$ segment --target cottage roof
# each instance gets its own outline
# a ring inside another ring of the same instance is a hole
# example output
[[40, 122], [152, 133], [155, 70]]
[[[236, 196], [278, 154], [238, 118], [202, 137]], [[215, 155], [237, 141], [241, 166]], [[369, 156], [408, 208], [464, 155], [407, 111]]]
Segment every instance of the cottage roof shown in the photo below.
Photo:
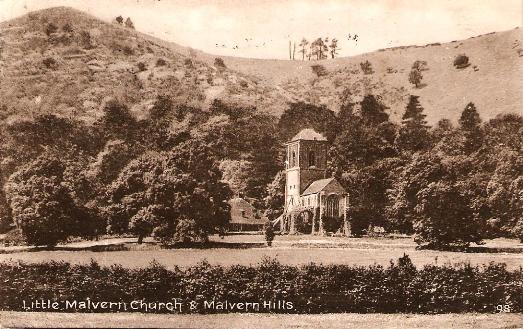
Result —
[[257, 217], [257, 211], [249, 202], [242, 198], [234, 198], [228, 201], [231, 207], [231, 219], [229, 223], [236, 224], [264, 224], [269, 222], [268, 218], [261, 216]]
[[293, 137], [291, 141], [306, 140], [310, 140], [327, 141], [327, 139], [321, 134], [310, 128], [309, 128], [301, 130], [298, 134], [297, 134]]

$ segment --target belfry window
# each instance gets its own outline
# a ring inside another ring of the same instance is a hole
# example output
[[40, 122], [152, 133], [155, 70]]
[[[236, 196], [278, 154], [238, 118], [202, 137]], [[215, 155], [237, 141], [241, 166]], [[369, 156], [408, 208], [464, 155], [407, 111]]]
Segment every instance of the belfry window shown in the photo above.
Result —
[[315, 153], [314, 151], [310, 151], [309, 154], [309, 167], [315, 166]]
[[296, 155], [294, 150], [292, 153], [291, 167], [294, 167], [296, 164]]

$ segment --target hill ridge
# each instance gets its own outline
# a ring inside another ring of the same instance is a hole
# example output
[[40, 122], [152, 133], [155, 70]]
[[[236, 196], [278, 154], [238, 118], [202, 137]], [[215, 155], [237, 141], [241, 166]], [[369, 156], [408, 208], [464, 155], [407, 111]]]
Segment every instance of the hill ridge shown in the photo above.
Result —
[[[127, 102], [138, 117], [146, 114], [157, 94], [169, 94], [177, 104], [206, 107], [215, 99], [243, 106], [252, 106], [279, 116], [287, 107], [288, 102], [303, 101], [337, 110], [344, 99], [357, 103], [367, 92], [379, 95], [388, 107], [393, 120], [399, 121], [409, 94], [419, 95], [430, 125], [444, 117], [456, 121], [467, 102], [474, 102], [484, 120], [506, 112], [522, 113], [522, 88], [523, 40], [520, 27], [502, 32], [493, 32], [446, 43], [435, 43], [387, 48], [368, 53], [322, 61], [295, 61], [245, 58], [212, 55], [99, 19], [92, 15], [70, 7], [55, 7], [29, 13], [23, 16], [0, 23], [0, 75], [3, 81], [0, 92], [4, 104], [8, 109], [2, 113], [3, 117], [31, 115], [35, 113], [51, 111], [91, 120], [101, 113], [99, 109], [104, 98], [116, 96]], [[427, 70], [422, 72], [423, 78], [421, 88], [416, 88], [407, 81], [412, 64], [415, 60], [427, 61]], [[468, 67], [457, 69], [451, 64], [458, 54], [466, 54], [471, 61]], [[365, 74], [359, 64], [368, 60], [371, 64], [373, 73]], [[311, 69], [311, 65], [325, 66], [325, 73], [317, 77]], [[57, 32], [46, 35], [46, 24], [56, 22]], [[74, 30], [69, 35], [61, 30], [68, 21]], [[87, 38], [85, 32], [89, 34], [91, 46], [82, 45], [82, 35]], [[217, 67], [213, 61], [218, 57], [222, 58], [226, 67]], [[166, 65], [157, 65], [160, 58], [166, 60]], [[51, 57], [56, 63], [42, 63]], [[139, 68], [140, 61], [146, 66]]]

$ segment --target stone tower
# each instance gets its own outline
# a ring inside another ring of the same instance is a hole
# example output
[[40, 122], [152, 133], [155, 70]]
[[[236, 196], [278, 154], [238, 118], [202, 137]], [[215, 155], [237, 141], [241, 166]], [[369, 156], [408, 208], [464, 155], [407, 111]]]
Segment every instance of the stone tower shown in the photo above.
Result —
[[328, 143], [326, 138], [312, 129], [303, 129], [286, 144], [286, 171], [285, 210], [287, 213], [300, 204], [300, 196], [307, 187], [313, 182], [326, 177], [327, 161], [327, 151]]

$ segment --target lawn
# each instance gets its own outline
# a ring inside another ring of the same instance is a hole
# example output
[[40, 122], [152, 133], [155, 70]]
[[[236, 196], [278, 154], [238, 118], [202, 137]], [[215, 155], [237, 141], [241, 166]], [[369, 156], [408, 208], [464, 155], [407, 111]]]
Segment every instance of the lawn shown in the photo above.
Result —
[[416, 245], [411, 238], [345, 238], [310, 236], [277, 236], [272, 248], [264, 246], [263, 235], [232, 235], [223, 239], [212, 237], [212, 248], [197, 248], [163, 249], [148, 240], [142, 245], [137, 245], [134, 239], [109, 239], [93, 242], [79, 242], [60, 246], [53, 250], [29, 248], [4, 247], [0, 249], [0, 261], [19, 260], [27, 262], [37, 262], [53, 260], [75, 263], [88, 263], [93, 259], [102, 265], [120, 264], [126, 267], [144, 267], [154, 260], [170, 268], [177, 266], [190, 266], [206, 260], [212, 264], [230, 265], [237, 264], [246, 265], [256, 263], [266, 257], [276, 258], [282, 263], [296, 265], [309, 263], [370, 265], [375, 264], [388, 265], [391, 259], [397, 259], [406, 253], [410, 256], [415, 265], [467, 262], [474, 264], [486, 264], [492, 261], [506, 263], [509, 269], [518, 269], [523, 263], [523, 245], [516, 240], [502, 239], [489, 240], [475, 252], [459, 252], [416, 250]]
[[95, 314], [8, 312], [0, 312], [0, 327], [51, 327], [55, 328], [78, 327], [116, 327], [123, 328], [127, 327], [182, 328], [306, 328], [314, 329], [318, 328], [357, 328], [361, 329], [380, 328], [471, 328], [478, 329], [511, 328], [523, 328], [523, 316], [519, 314], [447, 314], [435, 315], [391, 314], [330, 314], [308, 315], [235, 314], [193, 315], [162, 315], [131, 313]]

